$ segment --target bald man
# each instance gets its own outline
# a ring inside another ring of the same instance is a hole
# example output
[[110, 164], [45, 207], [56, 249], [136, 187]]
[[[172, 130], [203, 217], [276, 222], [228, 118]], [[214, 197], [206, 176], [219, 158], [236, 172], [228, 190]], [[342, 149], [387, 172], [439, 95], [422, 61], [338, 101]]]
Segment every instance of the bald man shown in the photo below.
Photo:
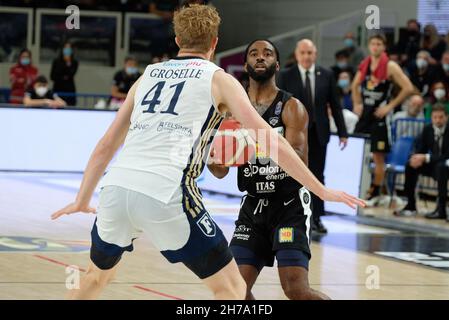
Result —
[[[315, 65], [317, 55], [317, 51], [316, 47], [312, 41], [308, 39], [303, 39], [297, 43], [295, 51], [296, 60], [298, 63], [287, 69], [282, 71], [277, 79], [279, 88], [291, 93], [305, 105], [309, 115], [308, 141], [309, 147], [309, 168], [320, 181], [324, 184], [324, 173], [327, 145], [330, 138], [330, 127], [327, 106], [330, 106], [332, 115], [335, 121], [340, 139], [340, 145], [343, 150], [347, 143], [347, 132], [340, 103], [338, 96], [335, 78], [331, 70]], [[324, 215], [324, 202], [319, 198], [312, 195], [313, 213], [313, 221], [312, 230], [321, 233], [328, 233], [321, 221], [321, 216]]]
[[393, 116], [392, 121], [396, 128], [395, 132], [397, 138], [405, 136], [411, 136], [415, 137], [421, 133], [423, 124], [417, 123], [413, 123], [404, 121], [400, 121], [396, 122], [396, 120], [401, 119], [415, 119], [424, 120], [425, 118], [423, 110], [424, 104], [424, 99], [418, 94], [414, 94], [405, 101], [403, 105], [403, 111], [396, 112]]

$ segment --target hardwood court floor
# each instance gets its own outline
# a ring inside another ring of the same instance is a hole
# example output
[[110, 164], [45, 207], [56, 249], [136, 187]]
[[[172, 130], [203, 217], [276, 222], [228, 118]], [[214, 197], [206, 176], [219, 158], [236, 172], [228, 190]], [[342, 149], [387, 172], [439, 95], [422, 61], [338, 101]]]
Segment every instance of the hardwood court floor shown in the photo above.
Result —
[[[80, 180], [79, 175], [19, 174], [0, 174], [0, 299], [62, 299], [66, 291], [65, 284], [67, 276], [66, 266], [73, 265], [86, 268], [89, 258], [88, 252], [93, 215], [77, 214], [52, 222], [49, 217], [52, 211], [73, 200]], [[310, 283], [313, 288], [324, 292], [334, 299], [449, 299], [449, 266], [441, 256], [449, 252], [446, 240], [438, 236], [426, 234], [409, 234], [394, 230], [360, 225], [340, 217], [327, 217], [324, 221], [330, 232], [327, 237], [316, 237], [312, 244], [312, 258], [310, 268]], [[196, 277], [182, 265], [168, 263], [154, 248], [146, 237], [135, 240], [135, 251], [124, 255], [116, 278], [103, 294], [101, 299], [211, 299], [211, 295]], [[393, 248], [397, 251], [412, 250], [407, 247], [409, 243], [428, 241], [431, 250], [434, 242], [440, 257], [432, 256], [430, 260], [440, 262], [440, 267], [429, 267], [416, 260], [405, 262], [395, 258], [385, 257], [384, 252], [390, 250], [388, 242], [396, 244], [403, 239], [406, 246]], [[232, 234], [234, 221], [239, 205], [238, 200], [206, 195], [206, 206], [229, 239]], [[276, 268], [264, 268], [253, 291], [257, 299], [285, 299], [279, 282]], [[378, 288], [371, 281], [373, 273], [378, 275]]]

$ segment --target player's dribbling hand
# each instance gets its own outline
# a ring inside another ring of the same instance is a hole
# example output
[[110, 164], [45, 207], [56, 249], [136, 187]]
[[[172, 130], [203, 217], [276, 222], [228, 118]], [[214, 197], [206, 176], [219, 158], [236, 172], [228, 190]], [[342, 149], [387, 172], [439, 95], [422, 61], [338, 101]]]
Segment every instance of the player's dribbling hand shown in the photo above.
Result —
[[358, 206], [362, 207], [366, 207], [366, 203], [362, 200], [358, 198], [348, 194], [342, 191], [334, 190], [330, 189], [326, 189], [326, 190], [322, 199], [323, 201], [340, 202], [345, 204], [354, 209]]
[[83, 206], [75, 202], [74, 202], [61, 209], [57, 211], [51, 215], [51, 219], [54, 220], [58, 218], [63, 215], [68, 215], [79, 212], [88, 213], [96, 213], [96, 209], [87, 205], [88, 206]]

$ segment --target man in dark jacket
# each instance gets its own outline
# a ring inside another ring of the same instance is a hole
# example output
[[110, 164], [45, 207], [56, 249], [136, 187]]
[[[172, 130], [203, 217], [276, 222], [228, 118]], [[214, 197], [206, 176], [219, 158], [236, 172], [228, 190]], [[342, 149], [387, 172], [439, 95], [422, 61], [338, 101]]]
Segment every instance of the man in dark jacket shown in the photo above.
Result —
[[427, 214], [425, 218], [432, 219], [447, 219], [446, 209], [447, 193], [447, 183], [449, 175], [448, 161], [449, 157], [449, 129], [447, 125], [448, 116], [445, 106], [441, 104], [437, 104], [433, 106], [431, 117], [432, 123], [424, 128], [422, 134], [417, 139], [415, 152], [411, 157], [406, 167], [405, 176], [405, 192], [408, 198], [408, 202], [404, 209], [394, 214], [401, 216], [412, 216], [417, 214], [416, 206], [415, 189], [419, 174], [433, 177], [438, 183], [438, 199], [436, 209], [432, 212]]
[[[341, 107], [339, 101], [335, 78], [332, 71], [315, 65], [317, 51], [313, 42], [307, 39], [298, 42], [295, 52], [297, 64], [281, 72], [278, 78], [278, 87], [291, 93], [305, 105], [309, 115], [308, 141], [309, 147], [309, 168], [320, 181], [324, 184], [324, 172], [327, 147], [330, 137], [330, 130], [328, 110], [329, 105], [336, 124], [342, 147], [346, 146], [348, 137]], [[322, 223], [320, 218], [324, 213], [324, 202], [316, 196], [312, 195], [313, 205], [313, 230], [322, 233], [328, 232]]]

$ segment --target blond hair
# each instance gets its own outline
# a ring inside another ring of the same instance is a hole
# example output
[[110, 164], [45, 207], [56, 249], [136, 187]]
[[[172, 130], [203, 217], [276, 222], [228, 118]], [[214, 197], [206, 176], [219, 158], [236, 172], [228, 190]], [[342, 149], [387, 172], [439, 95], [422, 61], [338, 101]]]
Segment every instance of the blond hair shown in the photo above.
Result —
[[204, 53], [209, 51], [211, 46], [212, 40], [218, 36], [218, 29], [221, 19], [216, 9], [212, 7], [204, 5], [191, 5], [175, 12], [174, 17], [174, 29], [180, 49], [188, 49], [197, 52]]

